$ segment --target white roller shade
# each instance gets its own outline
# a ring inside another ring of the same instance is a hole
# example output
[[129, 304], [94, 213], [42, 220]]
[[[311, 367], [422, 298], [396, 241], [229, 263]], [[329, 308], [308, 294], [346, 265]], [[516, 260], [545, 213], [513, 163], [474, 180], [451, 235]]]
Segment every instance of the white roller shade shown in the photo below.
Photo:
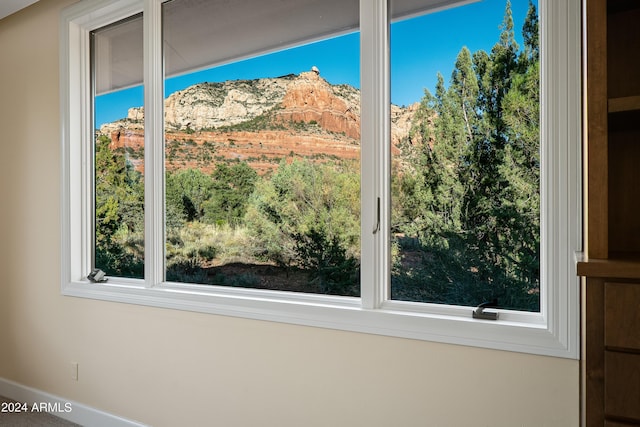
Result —
[[95, 91], [97, 95], [136, 85], [141, 84], [143, 79], [143, 22], [142, 13], [135, 16], [99, 29], [92, 32], [92, 57]]

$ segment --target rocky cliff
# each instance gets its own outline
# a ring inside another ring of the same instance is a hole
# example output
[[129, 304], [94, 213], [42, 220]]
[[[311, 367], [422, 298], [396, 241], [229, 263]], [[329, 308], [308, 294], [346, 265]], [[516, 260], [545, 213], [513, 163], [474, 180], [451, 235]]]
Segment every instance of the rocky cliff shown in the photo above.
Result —
[[[360, 91], [348, 85], [331, 85], [314, 70], [297, 75], [251, 80], [240, 80], [217, 83], [201, 83], [173, 93], [165, 101], [165, 133], [166, 165], [169, 170], [191, 167], [210, 172], [217, 161], [244, 160], [261, 173], [266, 173], [275, 168], [283, 158], [311, 157], [320, 161], [333, 158], [358, 159], [360, 142]], [[138, 107], [129, 109], [127, 118], [101, 126], [99, 132], [112, 138], [112, 149], [125, 148], [132, 153], [140, 152], [144, 144], [144, 108]], [[394, 148], [408, 134], [416, 107], [403, 108], [392, 106], [392, 143]], [[142, 156], [133, 155], [131, 158], [137, 169], [143, 171]]]

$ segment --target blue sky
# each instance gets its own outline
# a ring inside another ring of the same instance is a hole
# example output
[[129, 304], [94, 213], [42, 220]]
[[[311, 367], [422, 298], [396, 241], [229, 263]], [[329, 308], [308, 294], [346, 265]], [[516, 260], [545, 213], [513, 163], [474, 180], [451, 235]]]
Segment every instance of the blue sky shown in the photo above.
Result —
[[[408, 105], [419, 101], [427, 88], [433, 93], [438, 71], [443, 75], [447, 84], [449, 80], [457, 54], [464, 45], [472, 52], [483, 49], [489, 52], [498, 39], [505, 8], [506, 0], [481, 0], [480, 2], [394, 23], [391, 29], [391, 96], [393, 104]], [[318, 67], [323, 77], [332, 84], [348, 84], [359, 88], [359, 35], [355, 33], [339, 37], [186, 75], [168, 79], [165, 83], [165, 91], [167, 95], [196, 83], [278, 76], [310, 70], [313, 65]], [[141, 86], [96, 97], [96, 126], [125, 117], [129, 108], [143, 105], [143, 90]], [[528, 7], [528, 0], [511, 0], [517, 44], [522, 45], [521, 30]]]

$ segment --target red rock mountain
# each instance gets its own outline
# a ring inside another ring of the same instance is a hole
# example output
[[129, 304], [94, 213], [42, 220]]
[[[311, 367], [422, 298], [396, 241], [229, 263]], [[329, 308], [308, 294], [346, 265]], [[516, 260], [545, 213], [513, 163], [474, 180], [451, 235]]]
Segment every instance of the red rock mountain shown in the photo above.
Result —
[[[320, 162], [335, 159], [359, 159], [360, 145], [360, 92], [349, 85], [331, 85], [315, 71], [275, 78], [229, 81], [221, 83], [201, 83], [174, 93], [165, 100], [165, 154], [167, 170], [198, 168], [209, 174], [219, 161], [245, 161], [261, 174], [273, 171], [284, 158], [290, 161], [297, 157], [312, 158]], [[112, 149], [125, 148], [137, 170], [144, 171], [141, 151], [144, 145], [144, 111], [142, 107], [130, 108], [127, 119], [103, 125], [99, 132], [110, 137]], [[393, 135], [393, 147], [408, 134], [416, 107], [403, 108], [392, 106]]]

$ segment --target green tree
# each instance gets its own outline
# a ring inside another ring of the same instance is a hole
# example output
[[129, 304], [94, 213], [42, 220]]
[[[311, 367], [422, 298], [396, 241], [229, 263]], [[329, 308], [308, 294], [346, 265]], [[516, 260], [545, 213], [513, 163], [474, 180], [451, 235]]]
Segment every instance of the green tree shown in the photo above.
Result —
[[212, 182], [211, 178], [198, 169], [183, 169], [176, 172], [167, 174], [165, 186], [166, 188], [166, 200], [167, 210], [171, 212], [177, 212], [180, 218], [188, 222], [201, 220], [204, 216], [205, 210], [205, 204], [212, 194]]
[[355, 257], [349, 255], [337, 236], [329, 238], [324, 229], [310, 229], [306, 234], [297, 234], [293, 236], [295, 243], [295, 251], [300, 266], [310, 271], [312, 283], [317, 283], [321, 292], [326, 294], [359, 296], [359, 262]]
[[109, 275], [131, 277], [143, 277], [144, 236], [144, 220], [143, 216], [144, 190], [141, 174], [134, 169], [124, 150], [111, 150], [111, 139], [102, 135], [95, 138], [95, 264]]
[[[359, 259], [360, 230], [359, 181], [357, 170], [351, 163], [335, 163], [319, 164], [304, 160], [294, 160], [290, 165], [283, 161], [270, 180], [262, 180], [258, 183], [248, 206], [245, 220], [253, 235], [260, 239], [259, 246], [264, 257], [281, 265], [308, 269], [326, 285], [339, 276], [337, 272], [326, 275], [331, 268], [346, 269], [344, 278], [353, 272], [353, 260]], [[324, 288], [331, 292], [344, 288], [343, 284]]]
[[[398, 199], [404, 204], [393, 208], [401, 217], [394, 232], [399, 237], [393, 245], [400, 249], [394, 260], [392, 297], [421, 301], [473, 305], [496, 298], [503, 307], [537, 310], [539, 283], [539, 78], [537, 13], [531, 2], [523, 28], [524, 49], [521, 53], [515, 41], [510, 1], [507, 0], [499, 39], [488, 55], [484, 50], [472, 54], [464, 47], [458, 55], [448, 89], [439, 74], [434, 97], [426, 91], [410, 133], [411, 144], [402, 169], [394, 179], [393, 189], [408, 193]], [[417, 236], [417, 242], [408, 237]]]
[[482, 113], [478, 134], [471, 151], [468, 173], [470, 179], [469, 188], [465, 196], [464, 207], [466, 214], [464, 228], [469, 230], [474, 241], [470, 243], [475, 249], [479, 272], [482, 280], [496, 281], [495, 275], [499, 273], [501, 237], [497, 228], [495, 207], [501, 203], [500, 195], [505, 184], [498, 171], [503, 161], [506, 139], [506, 125], [503, 118], [502, 101], [511, 86], [512, 76], [517, 66], [517, 55], [518, 47], [514, 37], [513, 23], [510, 0], [507, 0], [499, 41], [494, 45], [488, 58], [483, 55], [476, 55], [476, 68], [485, 74], [480, 78], [479, 109]]
[[[412, 133], [420, 133], [419, 154], [413, 158], [414, 166], [411, 173], [405, 173], [400, 184], [403, 192], [408, 191], [417, 206], [411, 209], [414, 216], [413, 225], [424, 243], [446, 247], [448, 238], [451, 233], [460, 233], [462, 225], [462, 209], [465, 190], [465, 177], [468, 154], [474, 140], [478, 121], [476, 104], [479, 90], [470, 52], [465, 46], [459, 53], [452, 73], [450, 88], [446, 90], [443, 76], [438, 73], [435, 98], [427, 92], [424, 97], [413, 125]], [[436, 118], [431, 126], [425, 124], [423, 117]]]
[[473, 185], [474, 190], [466, 196], [467, 224], [473, 255], [480, 279], [492, 285], [488, 299], [497, 298], [503, 307], [538, 310], [539, 299], [536, 292], [539, 286], [539, 70], [537, 58], [537, 20], [534, 7], [531, 3], [523, 29], [526, 50], [518, 56], [518, 48], [513, 37], [513, 23], [509, 0], [507, 2], [500, 40], [493, 48], [488, 64], [488, 77], [491, 87], [483, 113], [484, 127], [491, 129], [482, 133], [484, 137], [475, 147], [470, 164], [476, 179]]
[[225, 163], [218, 164], [212, 175], [211, 196], [204, 205], [204, 220], [209, 223], [238, 225], [242, 222], [245, 214], [248, 201], [255, 188], [256, 182], [258, 178], [257, 172], [253, 169], [245, 162], [241, 162], [230, 166]]
[[539, 233], [540, 225], [540, 159], [539, 118], [539, 63], [534, 57], [525, 59], [530, 63], [524, 71], [513, 76], [512, 85], [503, 100], [503, 115], [506, 127], [506, 136], [508, 143], [505, 148], [503, 160], [498, 172], [504, 184], [499, 195], [500, 204], [496, 209], [497, 225], [502, 236], [503, 269], [507, 276], [511, 288], [520, 286], [522, 294], [508, 293], [510, 300], [504, 303], [510, 305], [526, 303], [537, 310], [539, 302], [537, 291], [539, 287], [540, 237]]
[[531, 0], [530, 0], [527, 14], [523, 26], [522, 35], [523, 33], [524, 50], [521, 55], [520, 63], [528, 65], [539, 60], [539, 21], [536, 7]]

